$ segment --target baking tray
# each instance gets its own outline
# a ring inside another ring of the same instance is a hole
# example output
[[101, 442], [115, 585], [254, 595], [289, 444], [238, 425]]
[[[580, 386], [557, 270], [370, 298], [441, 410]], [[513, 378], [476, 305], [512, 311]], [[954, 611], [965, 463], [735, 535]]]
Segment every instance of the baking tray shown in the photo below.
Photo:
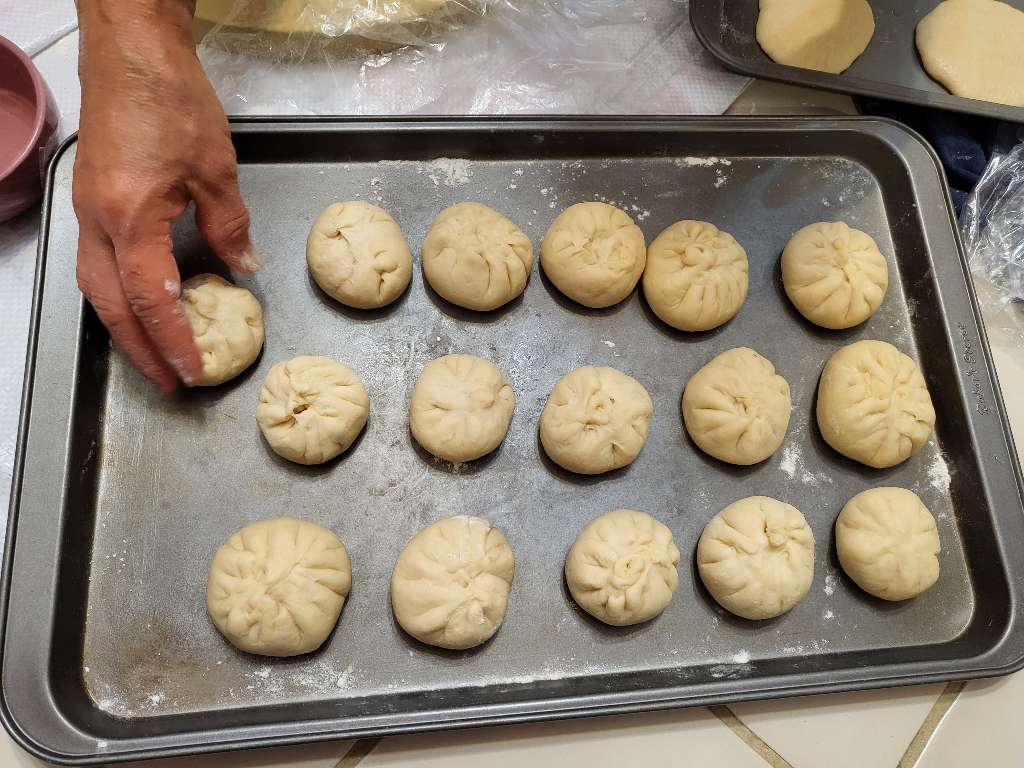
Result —
[[[1024, 645], [1018, 602], [1022, 594], [1024, 526], [1019, 471], [937, 159], [917, 136], [895, 123], [872, 119], [493, 120], [241, 122], [233, 124], [242, 191], [254, 215], [254, 237], [267, 256], [263, 273], [243, 279], [266, 307], [266, 349], [252, 370], [226, 386], [160, 398], [110, 348], [108, 336], [76, 291], [73, 261], [77, 231], [70, 195], [75, 143], [65, 144], [52, 165], [46, 198], [23, 420], [5, 562], [2, 714], [19, 743], [49, 761], [83, 763], [312, 740], [640, 710], [1001, 674], [1021, 667]], [[417, 268], [409, 292], [390, 308], [368, 312], [345, 309], [324, 296], [306, 274], [303, 245], [312, 219], [330, 200], [368, 198], [393, 212], [416, 252], [435, 213], [457, 201], [480, 200], [511, 215], [537, 245], [557, 212], [580, 199], [609, 200], [631, 212], [649, 239], [680, 217], [711, 219], [735, 235], [750, 254], [750, 295], [738, 317], [715, 332], [685, 335], [660, 324], [638, 293], [609, 310], [589, 310], [568, 302], [535, 270], [523, 297], [493, 314], [476, 314], [449, 305], [426, 287]], [[210, 556], [232, 531], [249, 521], [284, 513], [300, 515], [338, 531], [352, 555], [354, 585], [338, 626], [319, 653], [276, 661], [237, 653], [217, 634], [204, 612], [204, 589]], [[389, 572], [406, 540], [426, 523], [462, 511], [485, 516], [503, 529], [518, 557], [506, 622], [492, 641], [473, 652], [442, 652], [408, 639], [393, 622], [387, 595]], [[816, 383], [825, 360], [839, 346], [861, 338], [884, 338], [919, 358], [938, 407], [937, 433], [920, 454], [890, 471], [867, 470], [826, 447], [812, 420]], [[732, 617], [715, 606], [694, 575], [693, 552], [701, 527], [720, 507], [752, 493], [777, 496], [801, 508], [815, 531], [817, 567], [810, 595], [784, 617], [756, 624]], [[561, 580], [564, 553], [585, 521], [621, 505], [646, 510], [670, 526], [683, 553], [678, 594], [661, 618], [633, 629], [602, 626], [574, 607]], [[768, 356], [792, 385], [794, 412], [783, 449], [760, 466], [723, 466], [700, 452], [684, 437], [678, 403], [686, 379], [715, 354], [749, 344]], [[833, 517], [852, 494], [884, 482], [914, 488], [937, 516], [943, 547], [938, 585], [917, 600], [893, 605], [868, 597], [843, 577], [831, 545]], [[538, 415], [556, 378], [583, 363], [615, 366], [644, 382], [656, 404], [650, 438], [640, 458], [627, 469], [599, 477], [573, 477], [546, 460], [537, 440]], [[271, 364], [300, 353], [331, 354], [358, 369], [372, 400], [365, 434], [341, 460], [311, 468], [287, 463], [266, 449], [253, 418], [259, 387]], [[790, 306], [780, 286], [777, 257], [792, 231], [809, 222], [839, 217], [871, 233], [891, 260], [891, 284], [883, 307], [861, 328], [832, 332], [810, 327]], [[505, 370], [519, 399], [509, 434], [495, 455], [458, 467], [433, 460], [411, 442], [406, 423], [409, 392], [423, 363], [453, 351], [483, 354]], [[220, 269], [190, 223], [173, 233], [183, 274]]]
[[[915, 44], [915, 32], [918, 22], [938, 5], [939, 0], [869, 0], [875, 16], [876, 31], [865, 52], [844, 72], [837, 75], [778, 64], [770, 59], [758, 45], [755, 36], [759, 0], [690, 0], [690, 18], [697, 36], [704, 46], [729, 69], [748, 75], [812, 87], [1019, 122], [1024, 122], [1024, 108], [971, 99], [953, 95], [929, 76], [922, 66]], [[1024, 0], [1002, 0], [1012, 6], [1024, 10]]]

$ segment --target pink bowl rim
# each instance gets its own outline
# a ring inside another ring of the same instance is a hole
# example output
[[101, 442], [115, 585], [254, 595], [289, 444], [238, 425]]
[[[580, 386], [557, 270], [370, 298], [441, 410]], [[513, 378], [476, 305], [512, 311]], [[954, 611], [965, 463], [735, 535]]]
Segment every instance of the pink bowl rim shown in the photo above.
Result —
[[48, 101], [46, 87], [38, 70], [28, 55], [15, 44], [4, 36], [0, 34], [0, 47], [13, 52], [14, 56], [28, 73], [32, 82], [35, 95], [35, 110], [33, 128], [31, 138], [21, 152], [7, 168], [0, 168], [0, 184], [4, 181], [19, 168], [36, 146], [42, 134], [48, 109]]

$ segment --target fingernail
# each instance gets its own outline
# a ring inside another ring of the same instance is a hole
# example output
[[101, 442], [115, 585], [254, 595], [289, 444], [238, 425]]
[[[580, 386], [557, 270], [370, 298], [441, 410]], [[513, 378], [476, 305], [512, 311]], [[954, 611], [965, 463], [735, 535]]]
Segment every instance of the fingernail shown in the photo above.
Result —
[[177, 280], [169, 279], [165, 279], [164, 286], [169, 295], [174, 299], [180, 298], [181, 291], [180, 284]]
[[185, 386], [191, 387], [195, 385], [195, 379], [186, 368], [184, 362], [181, 360], [172, 358], [169, 362], [172, 367]]
[[247, 249], [238, 257], [238, 261], [245, 271], [250, 272], [259, 272], [262, 266], [262, 259], [257, 249], [253, 246]]

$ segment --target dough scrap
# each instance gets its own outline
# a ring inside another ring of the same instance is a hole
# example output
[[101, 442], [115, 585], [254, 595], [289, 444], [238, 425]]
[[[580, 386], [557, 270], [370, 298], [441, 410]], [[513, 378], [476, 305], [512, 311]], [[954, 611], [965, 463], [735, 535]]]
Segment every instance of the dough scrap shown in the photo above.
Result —
[[935, 519], [919, 497], [910, 490], [897, 487], [878, 487], [859, 493], [847, 502], [837, 519], [835, 526], [838, 558], [844, 571], [861, 589], [881, 599], [899, 601], [915, 597], [930, 588], [938, 580], [940, 543]]
[[585, 611], [606, 624], [624, 626], [645, 622], [662, 613], [672, 598], [678, 584], [677, 566], [681, 557], [671, 532], [666, 526], [646, 513], [625, 509], [617, 509], [591, 521], [581, 532], [570, 549], [565, 562], [565, 577], [573, 598]]
[[1024, 106], [1024, 12], [998, 0], [944, 0], [920, 22], [916, 30], [916, 44], [926, 72], [953, 94], [967, 98], [1020, 107]]
[[777, 63], [807, 69], [837, 74], [845, 70], [864, 52], [874, 35], [875, 23], [871, 7], [866, 0], [760, 0], [760, 9], [756, 30], [756, 39], [767, 55]]
[[480, 203], [468, 202], [454, 205], [442, 211], [434, 221], [422, 246], [423, 268], [427, 281], [438, 294], [454, 304], [477, 311], [489, 311], [502, 306], [521, 294], [526, 287], [533, 261], [532, 242], [516, 225], [500, 213]]
[[651, 308], [659, 318], [671, 326], [684, 331], [706, 331], [722, 325], [736, 314], [746, 299], [748, 288], [748, 259], [745, 251], [730, 234], [707, 222], [684, 220], [667, 227], [648, 247], [646, 265], [643, 275], [644, 294]]
[[427, 644], [448, 649], [466, 649], [482, 644], [494, 635], [504, 618], [515, 569], [514, 555], [504, 535], [486, 520], [461, 515], [443, 519], [428, 526], [416, 534], [399, 556], [391, 578], [391, 601], [396, 620], [408, 634]]
[[635, 379], [612, 368], [585, 366], [570, 372], [557, 381], [541, 414], [539, 432], [544, 450], [553, 461], [569, 471], [589, 475], [603, 473], [629, 465], [639, 454], [647, 438], [653, 411], [653, 403], [645, 388]]
[[278, 517], [251, 523], [233, 534], [214, 556], [207, 585], [207, 610], [218, 631], [238, 649], [254, 654], [283, 657], [308, 653], [320, 647], [335, 626], [351, 586], [351, 568], [346, 548], [333, 532], [316, 524], [290, 517]]
[[411, 395], [410, 425], [413, 436], [421, 446], [434, 455], [452, 462], [465, 462], [479, 458], [495, 450], [506, 435], [516, 404], [515, 395], [500, 369], [486, 359], [470, 355], [458, 354], [441, 357], [428, 363], [421, 372]]
[[346, 306], [363, 309], [378, 308], [391, 303], [403, 293], [411, 280], [412, 256], [398, 223], [384, 210], [365, 201], [332, 203], [315, 220], [308, 237], [306, 251], [308, 268], [315, 281], [326, 293]]
[[364, 427], [369, 414], [369, 398], [357, 374], [347, 366], [326, 357], [316, 356], [300, 356], [274, 366], [269, 372], [261, 391], [256, 413], [257, 421], [270, 447], [281, 456], [294, 462], [307, 465], [321, 464], [339, 455], [349, 448]]
[[264, 325], [261, 305], [251, 292], [212, 274], [200, 274], [183, 282], [181, 288], [183, 307], [202, 360], [202, 380], [196, 383], [202, 386], [215, 386], [234, 378], [250, 366], [258, 357], [264, 343]]
[[591, 308], [603, 308], [619, 303], [630, 295], [643, 273], [646, 261], [646, 251], [643, 233], [626, 213], [611, 205], [601, 202], [586, 202], [572, 205], [560, 214], [549, 227], [541, 246], [541, 264], [547, 277], [565, 295], [578, 303]]
[[697, 550], [698, 569], [704, 585], [721, 606], [735, 615], [754, 620], [773, 618], [787, 612], [808, 593], [814, 576], [814, 536], [803, 515], [793, 506], [769, 497], [755, 496], [739, 500], [721, 510], [706, 525], [699, 539]]
[[682, 413], [687, 432], [701, 449], [715, 458], [735, 465], [751, 465], [765, 460], [779, 448], [785, 436], [791, 413], [790, 388], [785, 379], [776, 373], [772, 363], [752, 349], [739, 347], [722, 352], [703, 367], [687, 382], [682, 399]]
[[935, 421], [935, 411], [921, 371], [915, 361], [884, 341], [863, 340], [841, 348], [827, 362], [819, 383], [816, 411], [818, 424], [823, 437], [839, 453], [873, 468], [886, 468], [901, 463], [919, 450], [930, 437]]
[[852, 327], [866, 321], [880, 306], [888, 287], [888, 273], [886, 260], [870, 236], [841, 222], [819, 222], [800, 229], [788, 242], [782, 255], [781, 266], [784, 288], [791, 302], [806, 319], [824, 328], [841, 329]]

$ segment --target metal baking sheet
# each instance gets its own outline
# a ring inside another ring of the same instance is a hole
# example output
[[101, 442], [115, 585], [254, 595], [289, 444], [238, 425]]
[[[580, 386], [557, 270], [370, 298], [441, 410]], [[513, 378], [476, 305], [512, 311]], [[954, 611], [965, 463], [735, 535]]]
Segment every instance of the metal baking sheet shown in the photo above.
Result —
[[[1024, 108], [971, 99], [954, 95], [929, 76], [923, 67], [915, 45], [915, 31], [918, 23], [939, 4], [939, 0], [869, 0], [875, 16], [876, 31], [865, 52], [844, 72], [837, 75], [778, 64], [770, 59], [757, 43], [755, 35], [759, 0], [690, 0], [690, 18], [697, 36], [704, 46], [728, 68], [743, 74], [806, 86], [916, 104], [924, 106], [1024, 123]], [[1024, 11], [1024, 0], [1002, 0], [1012, 6]]]
[[[1024, 645], [1019, 612], [1024, 532], [1019, 472], [936, 157], [918, 137], [894, 123], [878, 120], [737, 119], [637, 120], [535, 120], [235, 123], [241, 186], [267, 266], [242, 282], [258, 295], [266, 311], [266, 350], [250, 371], [226, 386], [160, 398], [124, 361], [74, 287], [76, 228], [70, 193], [75, 144], [66, 145], [52, 167], [41, 248], [29, 372], [6, 562], [2, 672], [4, 722], [21, 744], [50, 761], [84, 763], [299, 741], [638, 710], [998, 674], [1021, 667]], [[630, 212], [650, 239], [680, 217], [710, 219], [736, 236], [750, 255], [750, 293], [740, 315], [717, 331], [685, 335], [658, 322], [638, 293], [609, 310], [589, 310], [568, 302], [535, 269], [523, 297], [489, 315], [460, 310], [428, 290], [418, 268], [407, 295], [379, 312], [347, 310], [324, 296], [306, 274], [303, 245], [312, 219], [331, 200], [369, 199], [392, 211], [417, 252], [434, 215], [455, 201], [478, 200], [504, 211], [538, 244], [557, 212], [577, 200], [608, 200]], [[209, 558], [230, 533], [249, 521], [280, 514], [300, 515], [338, 531], [351, 553], [355, 583], [336, 630], [318, 653], [276, 661], [235, 652], [205, 616], [204, 591]], [[472, 652], [442, 652], [411, 641], [394, 623], [386, 595], [390, 571], [402, 546], [420, 527], [445, 515], [468, 512], [490, 518], [506, 533], [518, 558], [506, 622], [492, 641]], [[886, 472], [848, 462], [821, 441], [812, 416], [817, 380], [825, 360], [839, 346], [861, 338], [885, 338], [919, 359], [938, 406], [937, 431], [920, 455]], [[816, 535], [816, 574], [809, 596], [784, 617], [757, 624], [734, 618], [715, 606], [694, 575], [693, 550], [702, 525], [722, 506], [753, 493], [784, 498], [804, 511]], [[678, 594], [661, 618], [633, 629], [601, 626], [575, 607], [562, 583], [563, 555], [585, 521], [621, 505], [646, 510], [670, 526], [683, 553]], [[772, 459], [748, 469], [719, 464], [692, 446], [682, 428], [678, 402], [686, 379], [715, 354], [741, 344], [767, 355], [792, 385], [794, 413], [785, 443]], [[634, 465], [603, 477], [573, 477], [546, 460], [537, 438], [537, 417], [556, 378], [584, 362], [615, 366], [644, 382], [656, 404], [650, 439]], [[260, 385], [272, 364], [304, 352], [332, 355], [359, 370], [373, 403], [366, 433], [342, 459], [316, 468], [289, 464], [266, 449], [253, 418]], [[940, 521], [942, 575], [934, 589], [913, 601], [890, 605], [868, 597], [844, 578], [833, 551], [833, 518], [852, 494], [883, 483], [917, 490]], [[883, 307], [862, 327], [833, 333], [810, 326], [790, 307], [781, 288], [777, 256], [795, 229], [819, 219], [843, 219], [873, 235], [889, 258], [892, 279]], [[407, 428], [407, 402], [418, 371], [430, 359], [455, 351], [485, 355], [506, 371], [519, 400], [509, 434], [496, 454], [459, 467], [434, 460], [414, 445]], [[189, 223], [174, 232], [183, 275], [221, 269]]]

